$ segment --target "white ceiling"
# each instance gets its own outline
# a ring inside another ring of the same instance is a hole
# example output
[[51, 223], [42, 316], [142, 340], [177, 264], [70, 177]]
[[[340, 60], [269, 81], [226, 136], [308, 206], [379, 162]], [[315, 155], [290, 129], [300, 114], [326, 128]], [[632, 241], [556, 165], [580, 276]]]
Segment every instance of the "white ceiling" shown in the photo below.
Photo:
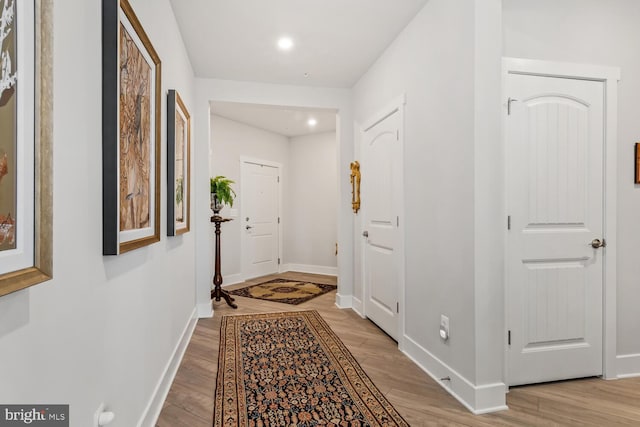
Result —
[[[289, 137], [299, 136], [316, 133], [335, 131], [336, 127], [336, 111], [325, 109], [313, 109], [293, 107], [285, 107], [227, 102], [211, 102], [211, 112], [216, 115]], [[317, 120], [316, 126], [310, 127], [307, 122], [311, 117]]]
[[[396, 36], [409, 22], [428, 0], [192, 0], [170, 0], [195, 73], [199, 77], [327, 87], [352, 87]], [[291, 37], [296, 45], [290, 52], [281, 52], [276, 47], [277, 39], [284, 35]]]

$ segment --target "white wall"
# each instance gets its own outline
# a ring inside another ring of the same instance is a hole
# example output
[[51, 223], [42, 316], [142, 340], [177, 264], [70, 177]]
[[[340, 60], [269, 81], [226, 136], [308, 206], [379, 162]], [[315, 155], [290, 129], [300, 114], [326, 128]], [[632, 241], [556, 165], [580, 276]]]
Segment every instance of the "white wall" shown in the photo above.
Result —
[[[354, 116], [358, 127], [400, 95], [406, 92], [404, 156], [406, 281], [404, 307], [406, 326], [404, 339], [405, 351], [435, 377], [451, 376], [451, 382], [444, 383], [471, 409], [480, 411], [502, 408], [504, 404], [504, 387], [502, 380], [503, 304], [501, 274], [500, 253], [490, 248], [484, 253], [488, 246], [477, 240], [486, 233], [495, 232], [495, 200], [500, 207], [500, 194], [489, 187], [501, 173], [482, 163], [488, 155], [479, 151], [489, 148], [489, 154], [496, 151], [491, 145], [500, 135], [499, 97], [500, 91], [500, 1], [475, 0], [451, 1], [431, 0], [354, 87]], [[441, 313], [450, 317], [451, 338], [444, 343], [437, 335]], [[359, 254], [361, 228], [358, 219], [354, 227], [355, 253]], [[479, 262], [483, 257], [499, 259], [486, 266]], [[359, 273], [355, 280], [359, 298], [362, 279]]]
[[131, 427], [138, 423], [194, 310], [194, 246], [196, 230], [179, 237], [166, 238], [166, 148], [166, 90], [176, 88], [188, 107], [194, 109], [193, 75], [168, 0], [135, 0], [131, 2], [162, 60], [163, 115], [162, 140], [161, 242], [117, 257], [102, 257], [101, 70], [101, 1], [56, 0], [54, 4], [54, 125], [53, 178], [54, 280], [0, 298], [0, 403], [69, 403], [72, 426], [91, 426], [95, 409], [104, 401], [117, 415], [112, 427]]
[[618, 215], [617, 219], [618, 235], [609, 237], [611, 243], [616, 242], [618, 258], [617, 269], [617, 354], [625, 356], [619, 369], [620, 374], [640, 374], [640, 311], [637, 303], [640, 299], [640, 288], [638, 284], [640, 273], [640, 254], [637, 243], [640, 239], [640, 226], [637, 219], [640, 211], [640, 187], [633, 184], [634, 168], [634, 143], [640, 141], [640, 105], [637, 99], [640, 92], [640, 56], [637, 42], [640, 38], [640, 2], [633, 0], [539, 0], [534, 2], [523, 0], [503, 0], [504, 34], [504, 56], [593, 64], [620, 67], [622, 78], [618, 86]]
[[[211, 176], [223, 175], [235, 181], [233, 187], [237, 194], [233, 208], [242, 213], [242, 200], [241, 196], [242, 186], [240, 160], [241, 156], [279, 163], [283, 166], [280, 174], [284, 184], [289, 180], [287, 169], [289, 154], [289, 138], [285, 136], [257, 128], [212, 114], [211, 119], [211, 149], [210, 166]], [[242, 217], [237, 217], [232, 221], [223, 225], [223, 234], [221, 238], [222, 251], [221, 256], [222, 272], [225, 284], [232, 284], [234, 274], [237, 282], [241, 269], [241, 241], [244, 223]], [[221, 213], [225, 216], [229, 216], [229, 208], [225, 207]], [[281, 212], [281, 216], [286, 223], [285, 212]]]
[[[404, 165], [405, 177], [406, 275], [406, 299], [405, 303], [406, 335], [468, 378], [474, 375], [474, 324], [473, 262], [474, 258], [473, 241], [473, 65], [473, 9], [468, 1], [451, 2], [443, 0], [429, 2], [354, 88], [354, 117], [361, 125], [372, 115], [402, 93], [406, 93]], [[452, 329], [450, 343], [440, 342], [438, 328], [441, 313], [449, 316]]]
[[[234, 188], [238, 194], [233, 207], [238, 210], [240, 216], [233, 221], [224, 225], [224, 236], [221, 241], [222, 249], [222, 272], [225, 286], [243, 280], [241, 263], [242, 215], [241, 193], [242, 189], [240, 157], [246, 157], [274, 162], [281, 164], [282, 195], [283, 209], [281, 213], [283, 232], [283, 269], [289, 269], [333, 273], [336, 268], [335, 246], [337, 239], [338, 180], [336, 158], [336, 133], [332, 132], [291, 138], [219, 116], [211, 114], [211, 149], [210, 164], [211, 176], [224, 175], [236, 181]], [[221, 213], [229, 217], [229, 208], [225, 207]]]
[[[505, 355], [504, 288], [504, 257], [505, 216], [504, 179], [505, 163], [503, 145], [497, 142], [502, 140], [502, 117], [506, 112], [502, 105], [502, 61], [501, 0], [481, 0], [475, 2], [475, 94], [474, 98], [475, 114], [475, 164], [474, 200], [475, 206], [475, 308], [476, 348], [476, 385], [483, 385], [485, 390], [491, 390], [488, 398], [498, 400], [497, 395], [505, 393], [503, 381]], [[476, 407], [482, 407], [483, 403], [477, 402]]]
[[337, 266], [335, 251], [337, 236], [336, 214], [338, 202], [338, 174], [336, 160], [336, 132], [329, 132], [291, 138], [286, 197], [287, 215], [285, 219], [284, 254], [284, 263], [318, 267], [322, 267], [316, 271], [330, 271]]
[[[210, 141], [210, 130], [209, 121], [211, 101], [221, 101], [283, 106], [291, 106], [317, 108], [328, 108], [337, 110], [337, 163], [341, 172], [339, 181], [337, 217], [339, 251], [338, 260], [338, 288], [337, 305], [345, 307], [349, 307], [353, 286], [353, 255], [351, 199], [351, 193], [349, 181], [349, 164], [353, 159], [353, 128], [351, 91], [346, 89], [322, 88], [221, 80], [217, 79], [196, 79], [195, 136], [199, 141]], [[204, 144], [198, 144], [195, 148], [195, 157], [196, 171], [193, 184], [195, 205], [194, 218], [200, 230], [209, 229], [210, 214], [208, 181], [210, 173], [208, 169], [209, 147]], [[196, 238], [196, 263], [197, 299], [200, 316], [212, 315], [209, 300], [212, 272], [212, 250], [210, 233], [200, 233]]]

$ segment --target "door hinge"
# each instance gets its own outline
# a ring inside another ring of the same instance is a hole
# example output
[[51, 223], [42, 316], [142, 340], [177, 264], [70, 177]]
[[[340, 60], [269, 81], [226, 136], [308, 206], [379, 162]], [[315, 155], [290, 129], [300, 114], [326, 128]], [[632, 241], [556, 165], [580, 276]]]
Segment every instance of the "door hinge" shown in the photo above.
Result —
[[397, 216], [397, 227], [399, 227], [399, 216]]
[[396, 135], [398, 142], [399, 140], [399, 130], [397, 130]]
[[509, 215], [507, 219], [507, 229], [510, 230], [511, 230], [511, 216]]
[[279, 257], [278, 259], [278, 265], [282, 264], [281, 263], [281, 259]]
[[508, 344], [510, 347], [511, 343], [511, 332], [512, 331], [508, 330]]
[[280, 224], [280, 217], [277, 218], [277, 223]]
[[511, 106], [512, 102], [517, 101], [519, 100], [509, 97], [507, 101], [507, 111], [508, 115], [511, 115]]
[[396, 305], [396, 312], [399, 313], [399, 302], [397, 302]]

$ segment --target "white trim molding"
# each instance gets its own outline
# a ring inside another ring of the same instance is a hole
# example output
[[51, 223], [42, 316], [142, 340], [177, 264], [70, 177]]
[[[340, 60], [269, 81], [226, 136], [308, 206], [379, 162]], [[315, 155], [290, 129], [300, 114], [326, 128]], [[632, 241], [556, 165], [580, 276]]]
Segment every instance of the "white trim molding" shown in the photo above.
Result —
[[211, 301], [207, 302], [209, 303], [198, 304], [196, 308], [197, 310], [197, 317], [200, 318], [212, 318], [214, 314], [214, 313]]
[[628, 354], [626, 355], [621, 355], [617, 356], [617, 378], [623, 378], [640, 377], [640, 354]]
[[[617, 245], [617, 129], [618, 82], [621, 77], [620, 69], [615, 67], [514, 58], [503, 58], [503, 76], [510, 74], [522, 74], [599, 81], [604, 83], [605, 91], [604, 107], [605, 111], [605, 129], [604, 142], [605, 146], [604, 161], [604, 237], [607, 242], [607, 247], [603, 249], [604, 268], [603, 313], [603, 378], [608, 379], [619, 378], [617, 362], [624, 359], [616, 355], [617, 343]], [[503, 136], [503, 146], [505, 146], [505, 141]]]
[[230, 274], [223, 277], [223, 281], [222, 286], [223, 287], [229, 286], [244, 282], [245, 280], [240, 272], [236, 274]]
[[298, 264], [289, 263], [281, 265], [281, 272], [297, 272], [311, 274], [316, 274], [333, 276], [337, 276], [338, 272], [338, 267], [325, 266]]
[[141, 417], [137, 424], [137, 427], [151, 427], [155, 426], [162, 409], [163, 405], [185, 353], [194, 331], [197, 324], [198, 317], [196, 316], [197, 310], [194, 308], [180, 338], [177, 343], [172, 354], [167, 363], [146, 407], [143, 412]]
[[362, 319], [366, 318], [364, 311], [364, 308], [363, 301], [353, 296], [352, 299], [352, 310], [356, 312]]
[[507, 388], [504, 383], [497, 383], [477, 386], [435, 356], [411, 338], [405, 335], [403, 353], [465, 407], [474, 414], [479, 415], [508, 409], [505, 401]]
[[350, 295], [342, 295], [338, 293], [336, 295], [336, 301], [335, 305], [340, 309], [347, 309], [352, 308], [353, 297]]
[[[368, 120], [364, 122], [364, 123], [360, 130], [361, 134], [374, 126], [395, 112], [399, 110], [403, 109], [406, 104], [406, 95], [407, 94], [403, 93], [394, 99], [382, 109], [378, 111], [374, 114], [370, 116]], [[404, 127], [404, 121], [400, 124]]]

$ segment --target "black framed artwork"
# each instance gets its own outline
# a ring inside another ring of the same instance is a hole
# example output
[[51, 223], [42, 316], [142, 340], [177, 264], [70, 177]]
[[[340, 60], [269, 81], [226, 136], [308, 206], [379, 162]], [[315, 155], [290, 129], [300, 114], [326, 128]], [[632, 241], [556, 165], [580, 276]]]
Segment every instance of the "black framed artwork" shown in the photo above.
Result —
[[183, 234], [189, 231], [190, 227], [190, 139], [191, 134], [190, 129], [191, 125], [189, 112], [180, 96], [176, 90], [169, 90], [167, 97], [167, 235], [172, 236]]
[[141, 24], [127, 0], [103, 0], [103, 207], [103, 255], [116, 255], [160, 241], [160, 214], [161, 98], [161, 62]]

